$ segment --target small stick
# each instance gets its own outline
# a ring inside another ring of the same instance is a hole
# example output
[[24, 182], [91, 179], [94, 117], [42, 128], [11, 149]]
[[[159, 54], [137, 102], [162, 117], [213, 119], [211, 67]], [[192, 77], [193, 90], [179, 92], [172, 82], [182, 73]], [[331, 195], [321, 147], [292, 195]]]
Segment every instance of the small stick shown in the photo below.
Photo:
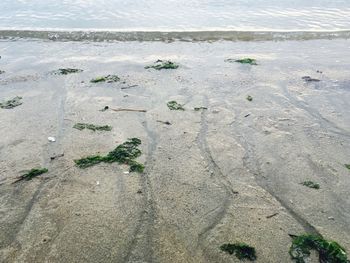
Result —
[[53, 160], [57, 158], [65, 156], [64, 155], [64, 153], [60, 153], [62, 154], [58, 154], [50, 157], [51, 160]]
[[21, 181], [25, 179], [24, 177], [20, 176], [21, 177], [17, 177], [16, 180], [11, 183], [12, 184], [14, 184]]
[[130, 85], [132, 86], [121, 87], [121, 89], [127, 89], [139, 86], [137, 85]]
[[280, 213], [275, 213], [273, 214], [265, 217], [267, 218], [271, 218], [279, 214]]
[[130, 109], [122, 108], [114, 109], [112, 108], [110, 109], [117, 112], [121, 111], [125, 111], [136, 112], [147, 112], [146, 110], [136, 109]]
[[171, 124], [169, 121], [165, 121], [157, 120], [157, 122], [168, 125], [172, 125]]

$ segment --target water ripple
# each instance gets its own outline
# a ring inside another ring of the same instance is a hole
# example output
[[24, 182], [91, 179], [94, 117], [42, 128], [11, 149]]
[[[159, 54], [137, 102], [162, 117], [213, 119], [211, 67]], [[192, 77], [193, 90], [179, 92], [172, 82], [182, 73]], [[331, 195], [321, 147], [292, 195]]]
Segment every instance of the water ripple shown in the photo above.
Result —
[[350, 30], [350, 1], [344, 0], [322, 0], [314, 1], [296, 0], [292, 1], [280, 0], [172, 0], [165, 1], [159, 0], [140, 0], [136, 1], [124, 0], [1, 0], [0, 5], [0, 29], [7, 29], [68, 29], [122, 30], [126, 31], [141, 30], [147, 31], [152, 30], [219, 30], [278, 30], [282, 31], [301, 30], [307, 31], [318, 30]]

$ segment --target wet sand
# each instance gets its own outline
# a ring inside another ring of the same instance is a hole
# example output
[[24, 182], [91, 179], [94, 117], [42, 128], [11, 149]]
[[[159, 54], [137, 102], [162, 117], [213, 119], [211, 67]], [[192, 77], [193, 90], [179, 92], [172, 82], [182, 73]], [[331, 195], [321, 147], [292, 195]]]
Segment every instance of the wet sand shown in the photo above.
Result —
[[[337, 241], [350, 252], [350, 171], [343, 165], [350, 162], [350, 49], [348, 40], [324, 40], [273, 42], [157, 43], [122, 42], [110, 43], [29, 41], [0, 41], [0, 70], [7, 72], [0, 75], [0, 101], [21, 95], [23, 104], [13, 109], [0, 109], [0, 262], [240, 262], [234, 257], [218, 249], [224, 243], [245, 242], [257, 248], [257, 262], [292, 262], [288, 253], [291, 242], [290, 234], [315, 233]], [[77, 168], [72, 160], [98, 153], [105, 154], [130, 137], [140, 137], [142, 154], [138, 161], [145, 164], [144, 174], [126, 173], [128, 166], [104, 163], [85, 169]], [[35, 167], [46, 167], [50, 172], [32, 180], [11, 184], [22, 172]], [[169, 59], [180, 64], [179, 69], [157, 71], [143, 68], [158, 59]], [[114, 126], [111, 132], [80, 131], [71, 127], [80, 122]], [[116, 83], [88, 83], [93, 77], [116, 73], [122, 80]], [[253, 66], [223, 62], [226, 58], [256, 57], [259, 65]], [[84, 69], [82, 73], [59, 76], [50, 74], [52, 70], [68, 67]], [[107, 105], [113, 108], [127, 108], [146, 109], [147, 113], [99, 111]], [[173, 99], [184, 105], [185, 111], [170, 111], [165, 104]], [[308, 179], [317, 182], [321, 188], [316, 191], [300, 184]], [[307, 75], [322, 81], [306, 83], [302, 77]], [[209, 108], [198, 112], [192, 108], [202, 106]], [[56, 142], [48, 142], [48, 136], [56, 137]], [[157, 121], [170, 121], [170, 126]], [[63, 153], [64, 157], [50, 158]], [[252, 95], [252, 102], [245, 98]]]

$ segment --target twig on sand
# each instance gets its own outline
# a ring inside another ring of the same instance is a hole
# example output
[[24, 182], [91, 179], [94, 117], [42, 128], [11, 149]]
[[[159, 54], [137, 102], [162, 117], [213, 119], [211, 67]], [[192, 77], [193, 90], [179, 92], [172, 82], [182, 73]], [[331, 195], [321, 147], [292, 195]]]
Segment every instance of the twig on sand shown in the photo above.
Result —
[[171, 124], [169, 121], [165, 121], [157, 120], [157, 122], [168, 125], [172, 125]]
[[140, 109], [136, 109], [120, 108], [115, 108], [117, 109], [109, 108], [112, 110], [118, 112], [123, 111], [138, 112], [147, 112], [146, 110]]
[[136, 87], [139, 85], [130, 85], [132, 86], [121, 87], [122, 91], [124, 89], [134, 88], [132, 87]]
[[276, 213], [275, 213], [271, 215], [266, 216], [266, 218], [271, 218], [279, 214], [277, 211]]

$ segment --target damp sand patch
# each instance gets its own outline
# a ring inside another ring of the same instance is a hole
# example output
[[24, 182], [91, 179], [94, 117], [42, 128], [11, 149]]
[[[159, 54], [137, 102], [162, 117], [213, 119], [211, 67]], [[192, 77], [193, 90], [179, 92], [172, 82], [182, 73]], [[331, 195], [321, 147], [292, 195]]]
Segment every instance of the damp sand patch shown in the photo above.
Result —
[[141, 144], [141, 140], [137, 138], [130, 138], [125, 142], [117, 146], [115, 149], [104, 156], [98, 155], [94, 155], [75, 160], [74, 161], [78, 167], [84, 169], [93, 166], [102, 162], [107, 163], [112, 163], [116, 162], [120, 164], [126, 164], [130, 166], [129, 171], [132, 172], [137, 172], [142, 173], [144, 170], [144, 165], [134, 160], [141, 155], [141, 150], [137, 148]]

